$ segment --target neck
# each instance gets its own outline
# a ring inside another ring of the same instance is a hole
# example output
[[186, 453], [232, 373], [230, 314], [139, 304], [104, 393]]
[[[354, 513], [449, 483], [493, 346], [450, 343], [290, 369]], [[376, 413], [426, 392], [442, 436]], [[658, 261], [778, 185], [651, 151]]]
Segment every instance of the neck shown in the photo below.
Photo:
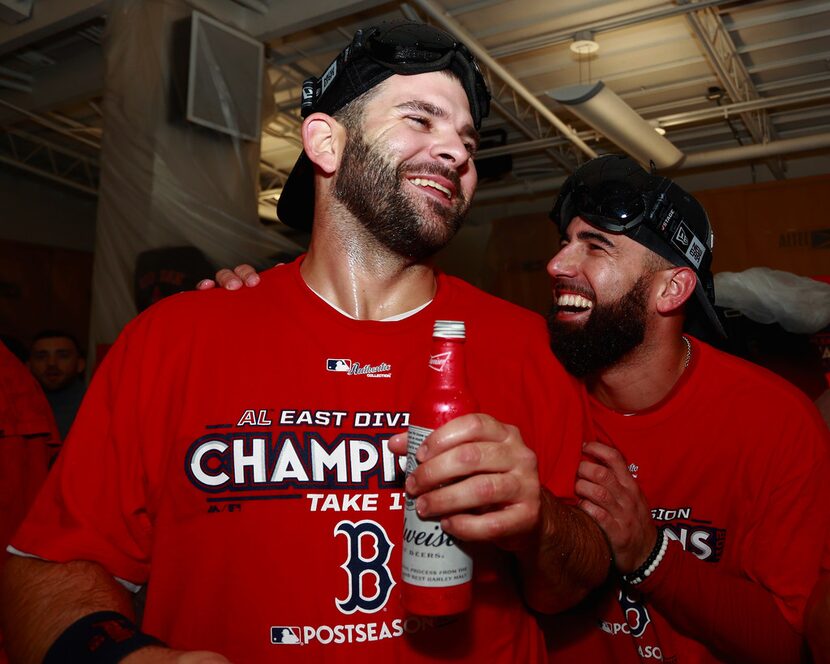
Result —
[[432, 264], [414, 262], [398, 255], [375, 242], [358, 221], [341, 215], [336, 219], [326, 214], [315, 215], [314, 229], [308, 253], [301, 267], [302, 277], [311, 288], [327, 300], [355, 318], [363, 320], [379, 320], [409, 311], [426, 303], [434, 297], [438, 285]]
[[687, 368], [689, 353], [687, 345], [679, 329], [673, 332], [660, 335], [648, 335], [644, 341], [615, 364], [590, 377], [586, 381], [589, 392], [604, 405], [619, 412], [630, 413], [644, 410], [653, 406], [666, 398]]

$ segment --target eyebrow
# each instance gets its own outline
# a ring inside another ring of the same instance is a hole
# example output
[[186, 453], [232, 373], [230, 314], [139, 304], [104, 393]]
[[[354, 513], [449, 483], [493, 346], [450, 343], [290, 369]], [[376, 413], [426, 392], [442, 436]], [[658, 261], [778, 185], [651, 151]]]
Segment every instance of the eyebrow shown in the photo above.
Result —
[[577, 239], [584, 241], [593, 241], [613, 249], [615, 245], [606, 235], [593, 231], [584, 230], [577, 233]]
[[[426, 101], [420, 100], [410, 100], [397, 105], [395, 108], [403, 110], [407, 110], [424, 113], [434, 118], [440, 119], [444, 119], [448, 118], [448, 114], [445, 109]], [[461, 130], [461, 135], [473, 141], [478, 148], [480, 141], [480, 135], [473, 125], [468, 123]]]

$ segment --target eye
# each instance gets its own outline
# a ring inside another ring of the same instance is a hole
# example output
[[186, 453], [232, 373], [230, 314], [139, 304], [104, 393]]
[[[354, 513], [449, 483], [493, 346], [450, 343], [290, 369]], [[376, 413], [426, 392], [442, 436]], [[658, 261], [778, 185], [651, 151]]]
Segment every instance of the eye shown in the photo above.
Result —
[[424, 116], [416, 115], [409, 115], [405, 117], [413, 123], [417, 125], [428, 129], [431, 125], [429, 118]]
[[475, 156], [478, 148], [477, 144], [470, 142], [464, 142], [464, 146], [471, 158]]

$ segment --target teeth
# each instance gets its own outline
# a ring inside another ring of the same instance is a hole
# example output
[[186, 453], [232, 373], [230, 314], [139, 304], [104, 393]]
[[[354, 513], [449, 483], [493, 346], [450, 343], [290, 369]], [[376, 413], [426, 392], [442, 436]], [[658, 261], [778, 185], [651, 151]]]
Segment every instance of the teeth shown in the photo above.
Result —
[[575, 307], [585, 309], [591, 309], [593, 305], [591, 301], [581, 295], [571, 294], [563, 294], [558, 297], [557, 302], [558, 306], [565, 307]]
[[451, 199], [452, 197], [451, 191], [445, 187], [431, 180], [423, 178], [413, 178], [409, 181], [418, 186], [426, 186], [434, 188], [442, 192], [447, 198]]

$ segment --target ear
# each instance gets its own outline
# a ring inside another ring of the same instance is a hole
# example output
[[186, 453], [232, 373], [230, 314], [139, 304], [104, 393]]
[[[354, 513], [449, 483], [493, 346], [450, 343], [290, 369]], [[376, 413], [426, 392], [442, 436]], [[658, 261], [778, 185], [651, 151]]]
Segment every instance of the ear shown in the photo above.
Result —
[[333, 174], [338, 167], [345, 139], [345, 129], [332, 117], [323, 113], [313, 113], [305, 119], [302, 128], [302, 139], [305, 152], [314, 165], [328, 175]]
[[85, 358], [81, 357], [78, 359], [77, 366], [77, 372], [78, 374], [82, 373], [85, 369], [86, 367], [86, 363]]
[[694, 294], [697, 278], [693, 270], [687, 267], [675, 267], [662, 271], [657, 297], [656, 307], [658, 312], [662, 314], [670, 314], [680, 309]]

